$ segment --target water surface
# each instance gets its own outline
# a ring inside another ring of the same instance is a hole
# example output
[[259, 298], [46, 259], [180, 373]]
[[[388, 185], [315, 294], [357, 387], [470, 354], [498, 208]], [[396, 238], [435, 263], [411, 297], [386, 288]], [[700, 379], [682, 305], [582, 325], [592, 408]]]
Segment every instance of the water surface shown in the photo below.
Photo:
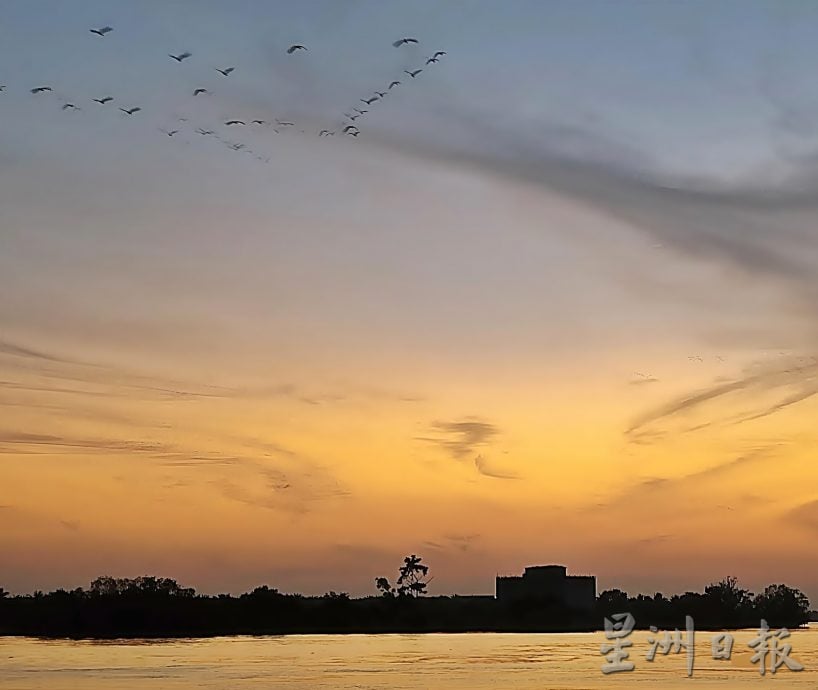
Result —
[[658, 655], [653, 663], [645, 661], [650, 632], [633, 633], [630, 659], [637, 665], [633, 672], [603, 675], [600, 668], [605, 661], [600, 652], [603, 633], [580, 634], [330, 635], [93, 642], [0, 637], [0, 687], [4, 690], [59, 690], [216, 689], [264, 688], [302, 690], [389, 689], [412, 690], [478, 690], [497, 688], [541, 690], [643, 687], [650, 688], [746, 688], [772, 683], [777, 687], [818, 688], [818, 626], [791, 634], [792, 654], [806, 669], [798, 674], [782, 668], [773, 676], [762, 677], [750, 660], [753, 651], [746, 645], [758, 632], [737, 631], [731, 661], [716, 661], [711, 658], [711, 633], [697, 631], [694, 677], [686, 679], [685, 654]]

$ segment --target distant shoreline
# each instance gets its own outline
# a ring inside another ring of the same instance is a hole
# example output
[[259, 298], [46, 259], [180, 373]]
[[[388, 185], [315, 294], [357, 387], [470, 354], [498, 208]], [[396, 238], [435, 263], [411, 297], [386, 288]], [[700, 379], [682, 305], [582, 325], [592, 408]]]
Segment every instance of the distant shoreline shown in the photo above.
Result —
[[264, 585], [242, 595], [200, 595], [170, 579], [147, 576], [134, 579], [97, 578], [90, 588], [11, 596], [0, 590], [0, 636], [31, 637], [45, 639], [171, 639], [237, 636], [430, 634], [502, 633], [517, 634], [560, 633], [593, 633], [602, 630], [606, 620], [619, 613], [631, 613], [630, 629], [643, 631], [654, 625], [661, 630], [685, 629], [688, 615], [697, 630], [757, 630], [763, 618], [771, 628], [797, 629], [812, 617], [808, 599], [798, 590], [782, 585], [771, 585], [758, 595], [752, 595], [730, 578], [705, 588], [704, 593], [689, 592], [679, 595], [630, 596], [619, 590], [606, 590], [582, 608], [569, 607], [562, 601], [546, 596], [507, 600], [490, 596], [415, 596], [386, 590], [381, 596], [353, 598], [344, 593], [331, 592], [319, 597], [285, 594]]

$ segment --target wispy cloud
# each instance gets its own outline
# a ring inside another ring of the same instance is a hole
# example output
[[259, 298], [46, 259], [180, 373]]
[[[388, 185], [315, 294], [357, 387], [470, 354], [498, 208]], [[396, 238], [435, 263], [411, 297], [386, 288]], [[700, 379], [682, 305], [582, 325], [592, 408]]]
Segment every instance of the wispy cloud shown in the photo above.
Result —
[[790, 515], [798, 525], [799, 524], [818, 535], [818, 500], [813, 500], [797, 506], [790, 511]]
[[450, 421], [434, 421], [430, 427], [431, 435], [420, 437], [416, 439], [434, 444], [450, 454], [455, 459], [460, 460], [474, 456], [475, 452], [489, 443], [499, 434], [499, 429], [491, 423], [476, 417], [468, 417], [462, 420]]
[[[408, 393], [381, 388], [348, 384], [336, 390], [316, 391], [288, 382], [247, 386], [206, 384], [137, 372], [100, 362], [82, 361], [35, 349], [8, 341], [0, 341], [0, 371], [3, 367], [2, 356], [13, 357], [6, 380], [0, 379], [0, 389], [14, 391], [104, 397], [134, 397], [137, 393], [149, 399], [286, 399], [312, 406], [352, 403], [365, 401], [381, 403], [385, 402], [414, 403], [422, 401], [422, 397]], [[35, 382], [18, 378], [24, 372], [37, 377]]]
[[11, 356], [44, 360], [50, 362], [54, 362], [70, 364], [79, 364], [79, 361], [58, 357], [54, 355], [30, 348], [8, 341], [0, 340], [0, 354], [11, 355]]
[[[626, 430], [626, 436], [631, 442], [644, 444], [665, 438], [670, 431], [688, 433], [718, 425], [735, 425], [767, 417], [818, 395], [818, 365], [814, 357], [782, 357], [779, 361], [758, 363], [747, 368], [742, 376], [733, 380], [721, 381], [691, 394], [680, 396], [644, 414]], [[728, 402], [739, 403], [744, 411], [737, 414]], [[707, 418], [696, 417], [696, 413], [705, 411], [709, 413]], [[722, 403], [720, 408], [710, 404]], [[671, 426], [678, 421], [682, 426]]]
[[691, 473], [675, 477], [652, 477], [641, 480], [623, 490], [609, 500], [595, 505], [594, 510], [607, 511], [625, 506], [637, 506], [642, 510], [647, 502], [672, 505], [675, 498], [694, 495], [707, 483], [720, 480], [755, 464], [769, 461], [781, 444], [773, 443], [749, 448], [738, 456]]
[[487, 477], [498, 479], [506, 479], [508, 480], [519, 479], [518, 475], [501, 469], [493, 465], [491, 461], [481, 454], [475, 457], [474, 462], [475, 466], [479, 473]]
[[274, 468], [264, 466], [256, 461], [253, 465], [255, 471], [251, 481], [242, 483], [231, 477], [216, 481], [215, 485], [225, 497], [250, 506], [274, 510], [281, 510], [296, 514], [303, 514], [311, 511], [327, 501], [348, 497], [350, 493], [325, 469], [317, 465], [302, 469], [297, 472], [287, 472]]
[[437, 539], [425, 541], [424, 546], [436, 551], [444, 551], [453, 550], [463, 552], [471, 551], [480, 539], [480, 534], [474, 533], [469, 534], [450, 534], [444, 535]]
[[781, 180], [755, 179], [742, 182], [702, 177], [691, 178], [672, 173], [653, 155], [622, 144], [603, 126], [518, 121], [498, 123], [495, 117], [453, 104], [447, 113], [441, 113], [438, 134], [422, 139], [390, 132], [377, 142], [405, 154], [515, 180], [563, 195], [641, 231], [668, 248], [696, 258], [722, 262], [753, 275], [771, 278], [791, 288], [805, 310], [814, 305], [814, 277], [818, 264], [815, 230], [818, 212], [818, 160], [781, 161], [791, 169]]

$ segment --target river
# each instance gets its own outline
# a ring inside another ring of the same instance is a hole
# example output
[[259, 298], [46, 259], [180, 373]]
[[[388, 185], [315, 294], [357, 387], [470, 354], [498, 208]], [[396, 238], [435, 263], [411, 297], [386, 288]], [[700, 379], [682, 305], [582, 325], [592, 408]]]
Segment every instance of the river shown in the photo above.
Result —
[[781, 667], [775, 675], [761, 675], [748, 644], [759, 631], [736, 631], [731, 660], [712, 659], [711, 632], [696, 631], [693, 679], [686, 678], [686, 652], [658, 654], [652, 663], [645, 660], [653, 635], [645, 630], [631, 634], [630, 660], [636, 665], [633, 671], [603, 674], [600, 645], [605, 642], [604, 633], [563, 634], [322, 635], [163, 640], [74, 641], [0, 637], [0, 687], [4, 690], [131, 690], [154, 688], [186, 690], [259, 688], [305, 690], [373, 690], [377, 689], [426, 690], [478, 690], [493, 688], [536, 690], [653, 687], [742, 688], [773, 682], [779, 687], [818, 688], [818, 627], [795, 631], [786, 642], [792, 645], [791, 656], [805, 668], [800, 673]]

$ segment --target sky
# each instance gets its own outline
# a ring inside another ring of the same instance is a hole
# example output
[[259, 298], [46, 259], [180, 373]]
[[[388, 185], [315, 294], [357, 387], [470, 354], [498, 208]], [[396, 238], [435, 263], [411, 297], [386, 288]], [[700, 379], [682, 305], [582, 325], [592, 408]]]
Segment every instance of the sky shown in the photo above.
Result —
[[[288, 592], [374, 594], [374, 577], [394, 574], [404, 555], [418, 552], [432, 568], [431, 593], [492, 593], [494, 577], [541, 563], [565, 563], [571, 572], [597, 574], [599, 587], [650, 593], [695, 590], [730, 574], [755, 591], [773, 581], [799, 587], [818, 602], [818, 466], [814, 461], [818, 399], [818, 56], [818, 7], [806, 0], [585, 1], [260, 1], [0, 0], [0, 208], [0, 585], [15, 592], [87, 585], [97, 575], [161, 574], [206, 592], [240, 592], [264, 583]], [[341, 133], [354, 106], [366, 110], [357, 138]], [[359, 101], [380, 90], [389, 94], [368, 107]], [[108, 25], [115, 29], [102, 38], [88, 30]], [[392, 47], [403, 36], [420, 42]]]

